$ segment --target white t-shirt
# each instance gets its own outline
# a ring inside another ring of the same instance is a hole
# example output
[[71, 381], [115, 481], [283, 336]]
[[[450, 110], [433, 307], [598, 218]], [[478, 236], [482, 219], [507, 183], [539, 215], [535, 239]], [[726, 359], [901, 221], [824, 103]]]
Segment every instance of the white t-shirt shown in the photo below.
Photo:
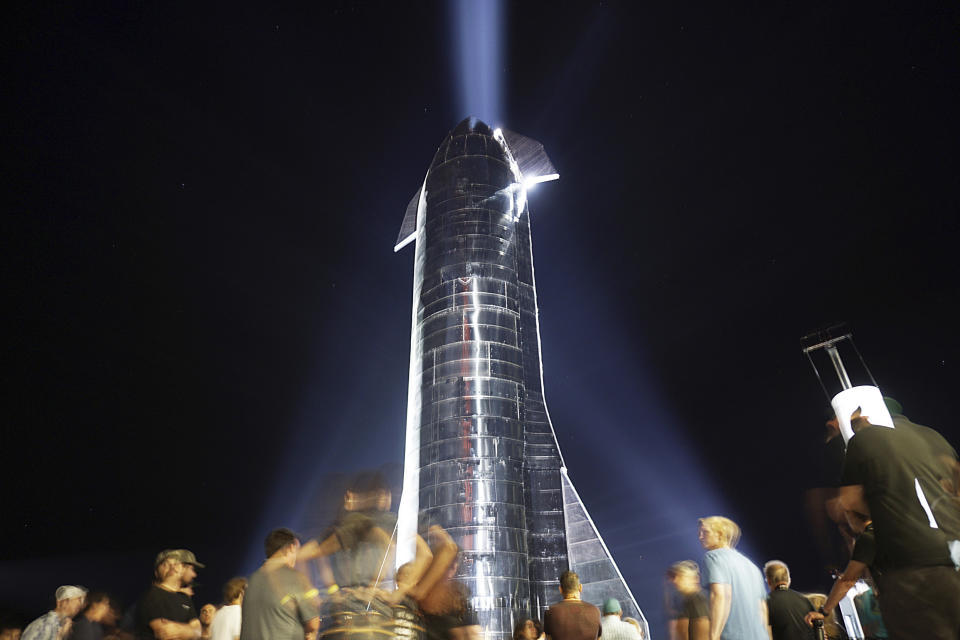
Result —
[[241, 630], [241, 605], [227, 605], [218, 610], [211, 625], [211, 640], [234, 640], [240, 636]]

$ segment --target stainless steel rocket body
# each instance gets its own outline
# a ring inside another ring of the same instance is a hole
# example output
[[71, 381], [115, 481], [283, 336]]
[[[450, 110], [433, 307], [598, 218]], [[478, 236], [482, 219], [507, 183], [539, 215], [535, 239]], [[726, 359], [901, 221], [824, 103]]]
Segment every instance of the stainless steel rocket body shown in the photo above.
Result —
[[[510, 636], [517, 619], [533, 614], [540, 618], [544, 609], [559, 598], [558, 577], [569, 565], [565, 499], [576, 493], [564, 490], [565, 470], [544, 402], [529, 213], [523, 165], [536, 166], [518, 155], [502, 132], [470, 118], [456, 127], [438, 148], [421, 190], [411, 203], [398, 247], [413, 239], [416, 245], [404, 487], [399, 516], [400, 562], [414, 532], [436, 523], [446, 529], [462, 548], [456, 578], [466, 586], [482, 627], [491, 638]], [[538, 144], [515, 135], [516, 147]]]

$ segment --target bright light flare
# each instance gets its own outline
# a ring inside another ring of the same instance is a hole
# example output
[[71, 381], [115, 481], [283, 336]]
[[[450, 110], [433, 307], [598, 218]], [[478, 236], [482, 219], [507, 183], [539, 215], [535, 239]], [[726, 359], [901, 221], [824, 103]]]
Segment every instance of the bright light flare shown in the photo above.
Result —
[[551, 181], [559, 179], [559, 173], [553, 173], [540, 176], [536, 176], [524, 177], [523, 182], [523, 187], [528, 190], [540, 183]]

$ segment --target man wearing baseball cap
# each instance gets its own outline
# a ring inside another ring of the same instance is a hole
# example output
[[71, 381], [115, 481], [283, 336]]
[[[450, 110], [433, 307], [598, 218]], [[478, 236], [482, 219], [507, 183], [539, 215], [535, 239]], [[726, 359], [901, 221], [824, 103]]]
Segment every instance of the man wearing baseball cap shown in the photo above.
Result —
[[191, 584], [196, 575], [196, 568], [204, 568], [191, 551], [185, 549], [163, 550], [157, 557], [155, 563], [155, 581], [137, 603], [135, 628], [139, 639], [146, 640], [191, 640], [199, 638], [201, 634], [201, 624], [191, 599], [183, 590]]
[[82, 587], [71, 585], [65, 585], [58, 588], [55, 593], [56, 603], [55, 609], [35, 620], [28, 625], [21, 636], [22, 640], [61, 640], [67, 637], [71, 628], [73, 618], [83, 607], [87, 590]]
[[622, 609], [619, 601], [615, 598], [608, 598], [603, 602], [601, 624], [601, 638], [604, 640], [640, 640], [640, 634], [636, 627], [629, 623], [622, 620]]

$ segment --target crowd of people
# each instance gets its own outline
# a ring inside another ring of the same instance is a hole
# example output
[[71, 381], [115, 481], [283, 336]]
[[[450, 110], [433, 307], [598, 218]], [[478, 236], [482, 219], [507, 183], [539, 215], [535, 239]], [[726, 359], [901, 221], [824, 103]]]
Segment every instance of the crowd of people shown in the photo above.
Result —
[[[699, 540], [705, 551], [701, 565], [691, 559], [673, 564], [667, 572], [670, 640], [810, 640], [822, 628], [823, 638], [845, 638], [847, 625], [836, 616], [837, 606], [862, 579], [870, 586], [857, 599], [865, 638], [960, 640], [960, 468], [956, 452], [937, 431], [910, 422], [895, 401], [886, 399], [895, 428], [877, 427], [858, 409], [850, 416], [854, 436], [846, 447], [839, 489], [827, 507], [851, 545], [850, 561], [828, 594], [803, 594], [791, 589], [790, 570], [784, 562], [772, 559], [761, 569], [737, 549], [741, 529], [727, 517], [711, 516], [699, 520]], [[203, 564], [187, 549], [165, 550], [156, 556], [153, 584], [126, 612], [109, 595], [68, 584], [55, 590], [55, 607], [22, 629], [6, 623], [0, 630], [0, 640], [277, 640], [385, 640], [476, 640], [482, 633], [464, 586], [455, 579], [459, 548], [447, 532], [435, 525], [416, 538], [416, 556], [389, 577], [385, 568], [394, 565], [396, 515], [390, 511], [391, 492], [379, 474], [362, 474], [345, 493], [341, 513], [325, 535], [304, 542], [288, 528], [273, 529], [264, 540], [264, 563], [249, 578], [235, 577], [224, 585], [222, 606], [207, 604], [196, 610], [191, 585]], [[645, 626], [623, 615], [621, 604], [612, 597], [596, 606], [582, 600], [582, 585], [577, 574], [569, 570], [559, 576], [560, 600], [544, 612], [543, 624], [532, 618], [520, 619], [512, 640], [645, 640]], [[312, 585], [306, 566], [314, 567], [324, 591]]]
[[[708, 589], [702, 590], [700, 565], [691, 560], [675, 563], [667, 573], [671, 640], [796, 640], [813, 638], [821, 625], [824, 638], [846, 639], [849, 625], [865, 638], [960, 640], [960, 467], [955, 449], [935, 430], [910, 422], [895, 399], [883, 398], [895, 428], [874, 425], [859, 407], [849, 417], [854, 437], [843, 447], [835, 415], [828, 422], [831, 446], [844, 448], [837, 488], [825, 507], [849, 543], [850, 561], [827, 595], [792, 591], [789, 567], [779, 560], [771, 560], [761, 569], [735, 548], [740, 538], [740, 528], [728, 518], [717, 516], [700, 519], [699, 538], [704, 550], [702, 578]], [[837, 606], [852, 592], [856, 622], [837, 617]], [[863, 589], [852, 589], [861, 582]]]

